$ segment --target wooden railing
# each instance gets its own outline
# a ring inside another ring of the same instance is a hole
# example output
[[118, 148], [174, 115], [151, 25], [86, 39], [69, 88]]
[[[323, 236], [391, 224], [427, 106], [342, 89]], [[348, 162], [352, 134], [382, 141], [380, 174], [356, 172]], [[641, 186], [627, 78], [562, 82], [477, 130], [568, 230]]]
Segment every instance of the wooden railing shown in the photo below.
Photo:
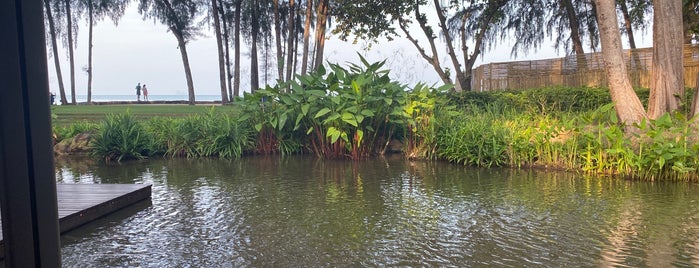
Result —
[[[523, 89], [562, 86], [576, 87], [585, 86], [606, 86], [607, 82], [601, 53], [589, 53], [579, 57], [574, 55], [561, 58], [527, 61], [520, 61], [485, 64], [473, 69], [472, 76], [472, 91], [486, 91], [508, 89]], [[624, 54], [631, 83], [635, 87], [649, 87], [652, 62], [652, 47], [632, 50], [625, 50]], [[684, 50], [684, 78], [686, 87], [696, 87], [697, 77], [699, 73], [699, 45], [685, 45]]]

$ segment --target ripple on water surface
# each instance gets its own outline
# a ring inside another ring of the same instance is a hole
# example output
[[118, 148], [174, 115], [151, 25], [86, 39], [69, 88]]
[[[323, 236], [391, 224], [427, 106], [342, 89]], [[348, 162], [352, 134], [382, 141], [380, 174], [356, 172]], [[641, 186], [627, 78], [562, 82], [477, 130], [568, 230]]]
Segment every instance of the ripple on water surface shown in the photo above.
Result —
[[238, 160], [154, 160], [127, 163], [117, 166], [64, 162], [57, 163], [58, 183], [153, 183], [152, 200], [116, 213], [63, 236], [63, 262], [66, 267], [197, 267], [290, 266], [334, 267], [339, 266], [540, 267], [653, 266], [699, 266], [699, 189], [694, 184], [631, 182], [566, 174], [529, 171], [472, 169], [440, 162], [408, 162], [401, 159], [375, 159], [363, 162], [323, 161], [305, 157], [272, 158], [248, 157]]

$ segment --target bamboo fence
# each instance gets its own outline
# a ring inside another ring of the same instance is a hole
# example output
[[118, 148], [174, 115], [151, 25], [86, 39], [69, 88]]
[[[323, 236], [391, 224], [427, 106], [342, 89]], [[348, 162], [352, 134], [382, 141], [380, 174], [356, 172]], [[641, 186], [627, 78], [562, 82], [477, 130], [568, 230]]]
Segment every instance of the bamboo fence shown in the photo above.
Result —
[[[487, 91], [509, 89], [525, 89], [558, 86], [580, 87], [608, 86], [601, 52], [596, 53], [588, 53], [583, 56], [574, 55], [561, 58], [527, 61], [520, 61], [485, 64], [472, 70], [472, 91]], [[630, 80], [634, 87], [649, 87], [652, 62], [652, 47], [630, 50], [624, 50], [624, 55]], [[697, 78], [699, 74], [699, 45], [685, 45], [683, 58], [684, 66], [684, 75], [685, 87], [697, 87]]]

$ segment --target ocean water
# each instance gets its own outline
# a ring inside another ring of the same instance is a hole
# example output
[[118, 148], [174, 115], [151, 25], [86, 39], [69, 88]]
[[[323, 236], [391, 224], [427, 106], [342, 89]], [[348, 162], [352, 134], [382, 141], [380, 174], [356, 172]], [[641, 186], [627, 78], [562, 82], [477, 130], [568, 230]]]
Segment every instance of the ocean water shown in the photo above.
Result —
[[[95, 102], [118, 101], [136, 101], [137, 99], [136, 95], [92, 95], [92, 101]], [[188, 101], [188, 95], [149, 95], [149, 101], [172, 101], [179, 100]], [[221, 96], [219, 95], [195, 95], [195, 101], [221, 101]], [[76, 101], [79, 103], [83, 102], [87, 102], [87, 95], [76, 95]], [[56, 98], [55, 103], [58, 104], [60, 103], [60, 96], [57, 95]], [[66, 99], [70, 102], [72, 97], [69, 94]], [[144, 96], [141, 96], [142, 101]]]

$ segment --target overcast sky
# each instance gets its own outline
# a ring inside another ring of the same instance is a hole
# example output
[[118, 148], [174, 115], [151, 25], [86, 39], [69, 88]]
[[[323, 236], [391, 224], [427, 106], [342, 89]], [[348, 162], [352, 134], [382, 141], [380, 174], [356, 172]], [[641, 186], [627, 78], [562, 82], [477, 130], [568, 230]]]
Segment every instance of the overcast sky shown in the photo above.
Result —
[[[132, 4], [116, 27], [111, 20], [99, 21], [94, 28], [93, 53], [93, 95], [132, 95], [138, 82], [147, 84], [151, 95], [187, 95], [187, 89], [182, 61], [175, 38], [165, 26], [151, 20], [146, 20], [138, 13], [136, 4]], [[406, 38], [397, 38], [393, 41], [384, 41], [372, 45], [370, 50], [365, 50], [366, 44], [353, 44], [341, 41], [332, 35], [326, 42], [325, 60], [343, 65], [347, 62], [359, 62], [357, 53], [361, 53], [371, 62], [387, 59], [387, 68], [391, 70], [391, 76], [402, 83], [409, 84], [424, 82], [431, 84], [439, 84], [440, 80], [433, 69], [422, 59], [413, 45]], [[211, 29], [203, 29], [206, 35], [188, 43], [187, 48], [192, 71], [196, 95], [219, 95], [217, 53], [215, 39]], [[506, 42], [486, 53], [477, 61], [476, 66], [492, 62], [552, 58], [562, 56], [563, 52], [557, 53], [550, 43], [542, 45], [540, 51], [532, 52], [515, 59], [510, 57], [510, 45]], [[83, 69], [87, 67], [88, 27], [86, 21], [81, 21], [75, 53], [76, 79], [76, 95], [86, 95], [87, 76]], [[241, 90], [249, 91], [249, 52], [243, 50], [241, 62]], [[60, 47], [59, 54], [66, 93], [70, 94], [67, 50]], [[58, 93], [58, 81], [55, 72], [51, 49], [47, 46], [49, 58], [49, 78], [51, 91]], [[648, 47], [652, 41], [649, 34], [638, 34], [639, 47]], [[453, 69], [444, 53], [442, 65]], [[260, 68], [263, 68], [263, 59], [260, 53]], [[242, 42], [241, 46], [246, 50], [249, 45]], [[264, 76], [260, 77], [260, 85], [264, 84]], [[275, 71], [270, 69], [270, 75], [274, 76]], [[272, 76], [268, 82], [275, 83]], [[415, 36], [424, 35], [416, 31]], [[264, 70], [260, 70], [261, 76]]]

